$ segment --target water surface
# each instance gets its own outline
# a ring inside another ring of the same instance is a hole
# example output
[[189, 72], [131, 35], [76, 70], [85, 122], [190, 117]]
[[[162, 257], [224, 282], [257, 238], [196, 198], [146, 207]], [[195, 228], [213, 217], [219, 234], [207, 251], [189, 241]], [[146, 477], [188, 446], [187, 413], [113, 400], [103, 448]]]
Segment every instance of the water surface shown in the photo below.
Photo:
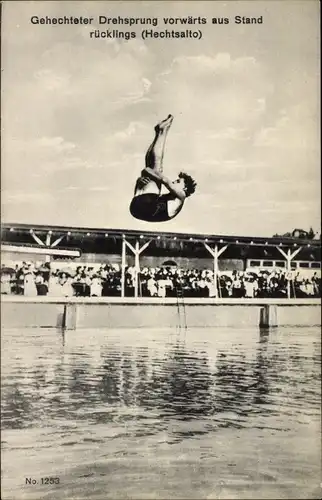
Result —
[[[166, 499], [317, 499], [321, 497], [320, 422], [320, 330], [313, 328], [280, 328], [271, 330], [218, 328], [214, 329], [162, 330], [84, 330], [62, 333], [55, 330], [39, 329], [2, 331], [2, 499], [13, 499]], [[41, 477], [59, 478], [59, 485], [41, 484]], [[26, 485], [26, 477], [37, 481], [36, 485]]]

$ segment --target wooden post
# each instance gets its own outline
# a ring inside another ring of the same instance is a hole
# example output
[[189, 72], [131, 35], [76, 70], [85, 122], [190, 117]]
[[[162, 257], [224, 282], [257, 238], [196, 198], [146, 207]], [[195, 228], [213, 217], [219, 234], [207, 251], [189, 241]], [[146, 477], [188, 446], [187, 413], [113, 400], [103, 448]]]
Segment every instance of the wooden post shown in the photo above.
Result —
[[[52, 243], [51, 242], [51, 234], [48, 233], [47, 235], [46, 244], [47, 246], [47, 241], [48, 241], [51, 248], [55, 248], [64, 238], [65, 237], [64, 235], [58, 238]], [[50, 262], [51, 260], [51, 256], [49, 255], [47, 256], [46, 257], [46, 262]]]
[[213, 258], [214, 256], [213, 263], [214, 274], [215, 292], [215, 296], [217, 299], [218, 295], [218, 245], [216, 244], [214, 249], [214, 253]]
[[138, 296], [138, 282], [140, 266], [139, 265], [139, 257], [140, 253], [139, 242], [138, 239], [135, 244], [135, 289], [134, 291], [136, 299]]
[[65, 330], [75, 330], [77, 326], [77, 305], [72, 303], [68, 303], [64, 305], [64, 310], [63, 315], [62, 328]]
[[34, 233], [33, 228], [32, 230], [31, 228], [30, 233], [32, 237], [36, 242], [40, 246], [45, 246], [44, 242]]
[[51, 233], [52, 235], [51, 231], [48, 231], [47, 235], [46, 236], [46, 246], [50, 246], [51, 240]]
[[213, 257], [213, 268], [214, 274], [215, 294], [216, 299], [218, 296], [218, 259], [221, 254], [227, 249], [228, 245], [226, 245], [220, 249], [218, 249], [218, 245], [216, 244], [215, 243], [215, 248], [213, 249], [208, 245], [204, 242], [205, 247]]
[[137, 240], [134, 247], [127, 241], [124, 238], [125, 245], [131, 250], [135, 257], [135, 264], [134, 269], [135, 267], [134, 282], [134, 291], [135, 297], [138, 297], [138, 274], [140, 269], [139, 258], [140, 254], [146, 249], [152, 240], [150, 240], [144, 244], [143, 244], [141, 248], [140, 248], [139, 244], [139, 240]]
[[[276, 247], [278, 250], [284, 257], [286, 259], [287, 269], [288, 276], [290, 277], [291, 269], [291, 263], [294, 257], [299, 253], [302, 248], [301, 246], [292, 253], [290, 247], [287, 251], [287, 253], [285, 253], [283, 249], [277, 246]], [[291, 298], [291, 279], [287, 279], [287, 298]]]
[[124, 298], [125, 296], [125, 276], [126, 256], [126, 245], [125, 238], [123, 235], [122, 244], [122, 252], [121, 271], [121, 297]]
[[64, 238], [64, 235], [58, 238], [51, 244], [51, 248], [53, 248], [57, 246]]
[[277, 311], [277, 306], [273, 305], [266, 305], [260, 309], [260, 315], [259, 326], [263, 328], [276, 327], [278, 326]]
[[[46, 236], [46, 241], [45, 243], [47, 247], [49, 247], [51, 243], [51, 236], [52, 232], [50, 231], [49, 230]], [[46, 255], [45, 258], [45, 262], [49, 262], [51, 261], [51, 257], [50, 255]]]
[[287, 271], [288, 275], [287, 284], [287, 298], [291, 298], [291, 277], [291, 257], [291, 251], [292, 250], [288, 249], [287, 254]]

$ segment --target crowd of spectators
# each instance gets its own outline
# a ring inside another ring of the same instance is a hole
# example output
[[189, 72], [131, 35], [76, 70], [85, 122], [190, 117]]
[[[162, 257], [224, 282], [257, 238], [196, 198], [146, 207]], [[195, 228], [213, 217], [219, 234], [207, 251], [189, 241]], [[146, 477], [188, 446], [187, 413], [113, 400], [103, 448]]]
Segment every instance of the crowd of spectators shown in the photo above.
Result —
[[[29, 262], [23, 262], [11, 266], [3, 264], [1, 268], [1, 293], [30, 296], [43, 295], [55, 297], [88, 296], [121, 296], [121, 268], [117, 265], [84, 265], [61, 267], [54, 266], [47, 263], [36, 264]], [[255, 272], [243, 271], [223, 271], [219, 273], [217, 285], [219, 297], [226, 298], [232, 297], [237, 298], [280, 298], [287, 297], [287, 290], [289, 286], [291, 297], [321, 297], [321, 276], [316, 272], [309, 276], [296, 272], [288, 273], [280, 269], [275, 269], [271, 271], [261, 270]], [[201, 270], [195, 269], [183, 269], [171, 267], [143, 267], [138, 274], [138, 295], [145, 297], [176, 297], [179, 289], [185, 297], [216, 297], [216, 290], [213, 271], [208, 269]], [[133, 296], [135, 287], [136, 275], [134, 267], [127, 267], [125, 271], [125, 296]]]

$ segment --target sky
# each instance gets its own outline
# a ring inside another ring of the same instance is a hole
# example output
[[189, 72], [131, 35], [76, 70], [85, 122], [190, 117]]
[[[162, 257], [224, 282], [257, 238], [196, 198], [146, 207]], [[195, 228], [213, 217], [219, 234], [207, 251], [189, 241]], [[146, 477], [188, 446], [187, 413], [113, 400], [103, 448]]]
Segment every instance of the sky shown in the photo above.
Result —
[[[19, 223], [234, 235], [269, 236], [296, 228], [320, 230], [320, 200], [319, 57], [319, 2], [314, 0], [290, 1], [268, 1], [115, 2], [103, 1], [3, 2], [1, 55], [2, 59], [1, 101], [2, 139], [2, 221]], [[197, 192], [186, 200], [184, 208], [176, 218], [168, 222], [153, 224], [134, 219], [129, 212], [135, 181], [144, 165], [145, 153], [154, 136], [153, 126], [170, 113], [175, 117], [167, 140], [163, 172], [172, 179], [183, 169], [197, 180]], [[141, 32], [146, 26], [111, 26], [120, 31], [134, 31], [137, 37], [129, 40], [90, 38], [92, 29], [107, 30], [109, 26], [97, 25], [97, 16], [158, 18], [158, 27], [148, 26], [155, 31], [186, 30], [187, 26], [164, 26], [163, 17], [201, 16], [207, 19], [206, 25], [189, 25], [188, 29], [201, 30], [202, 39], [142, 39]], [[59, 17], [66, 15], [94, 17], [93, 25], [32, 25], [31, 16]], [[234, 24], [235, 15], [263, 18], [262, 24]], [[212, 17], [229, 19], [229, 25], [212, 24]]]

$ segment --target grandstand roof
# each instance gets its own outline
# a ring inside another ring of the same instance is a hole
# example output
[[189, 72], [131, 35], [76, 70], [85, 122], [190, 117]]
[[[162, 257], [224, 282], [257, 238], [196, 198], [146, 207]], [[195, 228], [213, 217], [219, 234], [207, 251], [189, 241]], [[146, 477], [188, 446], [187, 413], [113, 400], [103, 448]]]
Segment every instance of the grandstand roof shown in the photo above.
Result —
[[79, 239], [80, 243], [83, 239], [100, 238], [122, 239], [125, 236], [127, 240], [133, 240], [142, 239], [147, 240], [152, 239], [167, 240], [187, 242], [205, 242], [209, 244], [225, 244], [243, 246], [247, 246], [251, 245], [258, 246], [275, 246], [287, 247], [306, 246], [316, 248], [321, 247], [321, 240], [315, 239], [306, 239], [291, 237], [260, 237], [244, 236], [184, 233], [162, 232], [139, 230], [100, 228], [88, 228], [64, 226], [42, 225], [14, 223], [4, 223], [2, 226], [2, 242], [8, 242], [22, 240], [32, 231], [36, 232], [40, 236], [46, 236], [50, 231], [52, 235], [57, 237], [64, 236], [71, 236], [75, 239]]

